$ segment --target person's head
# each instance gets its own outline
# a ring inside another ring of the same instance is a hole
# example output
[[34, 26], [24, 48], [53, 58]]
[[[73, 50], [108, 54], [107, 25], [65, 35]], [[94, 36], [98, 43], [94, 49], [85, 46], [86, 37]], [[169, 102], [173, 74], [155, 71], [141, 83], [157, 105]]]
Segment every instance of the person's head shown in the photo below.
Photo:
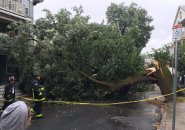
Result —
[[26, 130], [26, 129], [31, 123], [32, 114], [29, 107], [22, 101], [18, 101], [8, 106], [3, 112], [1, 116], [1, 118], [0, 129], [5, 130]]
[[34, 74], [34, 76], [36, 80], [40, 80], [41, 79], [40, 72], [39, 74], [38, 72]]
[[8, 79], [9, 83], [13, 85], [14, 83], [15, 85], [15, 80], [16, 80], [14, 76], [10, 76]]

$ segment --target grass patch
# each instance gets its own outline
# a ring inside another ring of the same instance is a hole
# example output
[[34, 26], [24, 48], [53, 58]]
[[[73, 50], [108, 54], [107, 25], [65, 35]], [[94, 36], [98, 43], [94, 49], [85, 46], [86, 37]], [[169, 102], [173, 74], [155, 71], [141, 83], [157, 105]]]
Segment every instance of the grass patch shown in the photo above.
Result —
[[185, 97], [177, 97], [176, 101], [179, 102], [185, 102]]

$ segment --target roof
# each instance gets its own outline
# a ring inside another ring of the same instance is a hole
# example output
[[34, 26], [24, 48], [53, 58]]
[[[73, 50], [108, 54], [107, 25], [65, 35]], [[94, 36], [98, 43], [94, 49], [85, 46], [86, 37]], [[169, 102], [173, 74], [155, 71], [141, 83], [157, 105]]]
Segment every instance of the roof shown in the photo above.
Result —
[[185, 5], [181, 6], [179, 6], [177, 11], [173, 25], [174, 25], [178, 15], [180, 9], [181, 9], [185, 11]]
[[183, 6], [179, 6], [181, 9], [185, 11], [185, 5]]
[[33, 0], [33, 4], [34, 6], [41, 2], [45, 1], [43, 0]]

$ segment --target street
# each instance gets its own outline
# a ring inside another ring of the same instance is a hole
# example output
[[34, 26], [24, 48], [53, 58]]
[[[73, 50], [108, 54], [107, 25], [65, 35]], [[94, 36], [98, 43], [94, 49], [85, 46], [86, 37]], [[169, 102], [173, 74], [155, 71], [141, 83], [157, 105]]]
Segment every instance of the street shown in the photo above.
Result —
[[121, 105], [113, 106], [96, 106], [64, 105], [46, 105], [45, 104], [43, 113], [45, 114], [45, 118], [43, 119], [34, 119], [34, 120], [31, 126], [28, 130], [155, 130], [155, 124], [159, 122], [161, 118], [160, 111], [158, 107], [147, 103], [136, 103], [134, 104]]

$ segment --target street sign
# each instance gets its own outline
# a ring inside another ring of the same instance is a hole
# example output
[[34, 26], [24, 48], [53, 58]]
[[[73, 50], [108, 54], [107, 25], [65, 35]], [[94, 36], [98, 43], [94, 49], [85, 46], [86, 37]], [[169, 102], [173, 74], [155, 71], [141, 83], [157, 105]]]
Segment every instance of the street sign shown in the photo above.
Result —
[[181, 24], [176, 24], [178, 25], [174, 25], [172, 29], [173, 29], [173, 41], [180, 41], [181, 40], [181, 36], [182, 26]]

